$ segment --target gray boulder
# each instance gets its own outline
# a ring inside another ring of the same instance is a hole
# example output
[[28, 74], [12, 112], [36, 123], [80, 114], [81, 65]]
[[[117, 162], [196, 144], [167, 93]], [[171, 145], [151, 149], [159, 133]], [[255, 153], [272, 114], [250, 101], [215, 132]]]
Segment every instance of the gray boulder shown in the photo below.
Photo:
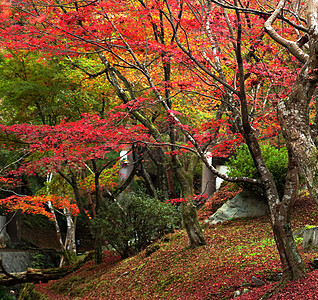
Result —
[[303, 237], [303, 250], [307, 252], [318, 252], [318, 227], [316, 226], [306, 226], [305, 229]]
[[[14, 251], [0, 250], [0, 257], [3, 263], [3, 265], [6, 271], [10, 273], [22, 272], [27, 270], [27, 268], [31, 265], [31, 261], [30, 254], [28, 251]], [[1, 274], [1, 269], [0, 272]]]
[[262, 280], [254, 276], [252, 276], [252, 280], [253, 284], [257, 286], [261, 286], [265, 285], [265, 282]]
[[263, 216], [269, 213], [269, 208], [267, 202], [259, 195], [248, 190], [244, 190], [233, 198], [224, 204], [211, 216], [205, 221], [210, 224], [214, 224], [221, 223], [225, 221], [237, 218], [250, 217], [258, 217]]

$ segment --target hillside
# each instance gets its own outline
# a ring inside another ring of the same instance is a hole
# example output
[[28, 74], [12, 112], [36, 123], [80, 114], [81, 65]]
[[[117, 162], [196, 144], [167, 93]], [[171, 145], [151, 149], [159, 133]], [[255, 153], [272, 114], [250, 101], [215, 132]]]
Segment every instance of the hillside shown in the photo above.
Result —
[[[281, 270], [278, 256], [271, 231], [269, 217], [253, 219], [233, 220], [220, 225], [209, 226], [204, 228], [204, 233], [208, 243], [206, 246], [194, 249], [186, 249], [187, 242], [186, 233], [182, 230], [166, 236], [143, 252], [126, 260], [122, 260], [116, 255], [109, 253], [105, 253], [104, 262], [101, 266], [95, 266], [92, 261], [83, 268], [61, 280], [44, 284], [37, 285], [36, 289], [46, 295], [48, 299], [62, 300], [77, 299], [206, 299], [230, 299], [236, 290], [250, 289], [250, 293], [235, 299], [257, 299], [269, 288], [275, 277]], [[307, 279], [289, 284], [280, 294], [271, 299], [318, 299], [315, 293], [318, 287], [318, 271], [308, 273]], [[308, 224], [312, 225], [318, 223], [317, 208], [308, 196], [301, 196], [295, 204], [292, 225], [296, 229]], [[308, 271], [312, 271], [308, 263], [318, 255], [314, 253], [305, 253], [301, 252]], [[266, 286], [259, 288], [252, 284], [251, 276], [256, 276], [266, 282]], [[214, 207], [214, 203], [209, 203], [206, 207]], [[297, 244], [301, 247], [301, 239], [297, 239]], [[218, 202], [214, 196], [213, 202]]]

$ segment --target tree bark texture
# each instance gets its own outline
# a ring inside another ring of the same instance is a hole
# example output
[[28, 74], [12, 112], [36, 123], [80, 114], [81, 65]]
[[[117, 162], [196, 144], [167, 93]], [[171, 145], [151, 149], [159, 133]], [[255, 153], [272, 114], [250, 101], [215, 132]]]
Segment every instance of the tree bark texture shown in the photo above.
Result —
[[181, 208], [183, 224], [184, 224], [188, 237], [189, 242], [189, 246], [190, 248], [194, 248], [198, 246], [201, 246], [206, 244], [200, 225], [197, 218], [197, 211], [195, 207], [192, 202], [192, 199], [190, 199], [186, 202], [181, 203]]
[[291, 215], [293, 206], [298, 194], [298, 187], [299, 183], [298, 172], [298, 167], [296, 161], [293, 156], [291, 151], [289, 151], [289, 159], [288, 172], [286, 178], [285, 189], [283, 198], [280, 200], [279, 204], [274, 207], [275, 211], [271, 213], [273, 217], [272, 220], [272, 224], [274, 236], [281, 260], [283, 272], [283, 280], [294, 280], [305, 277], [305, 270], [303, 262], [294, 240], [291, 227]]
[[299, 47], [297, 43], [284, 38], [276, 32], [272, 25], [285, 6], [285, 0], [281, 0], [273, 13], [264, 25], [265, 30], [270, 36], [274, 40], [289, 50], [298, 60], [304, 64], [292, 88], [288, 98], [281, 100], [278, 106], [278, 115], [283, 134], [286, 140], [287, 145], [292, 151], [298, 163], [298, 165], [305, 179], [308, 188], [314, 200], [318, 203], [318, 172], [317, 149], [311, 135], [311, 131], [309, 123], [309, 106], [317, 86], [318, 82], [318, 4], [317, 0], [309, 0], [307, 8], [307, 19], [308, 31], [306, 41], [308, 40], [309, 50], [309, 55]]
[[202, 230], [197, 217], [197, 210], [192, 200], [193, 196], [193, 183], [192, 176], [188, 175], [180, 166], [176, 171], [178, 178], [182, 191], [182, 197], [186, 201], [181, 203], [181, 211], [183, 224], [186, 230], [188, 236], [189, 246], [191, 248], [193, 248], [207, 244], [203, 235]]
[[311, 130], [309, 124], [309, 105], [318, 83], [318, 61], [317, 57], [318, 51], [318, 35], [316, 41], [312, 42], [310, 59], [305, 64], [301, 70], [292, 88], [290, 95], [286, 101], [282, 100], [278, 106], [279, 120], [286, 142], [292, 150], [297, 162], [306, 182], [308, 188], [312, 196], [318, 205], [318, 172], [317, 149], [311, 134]]

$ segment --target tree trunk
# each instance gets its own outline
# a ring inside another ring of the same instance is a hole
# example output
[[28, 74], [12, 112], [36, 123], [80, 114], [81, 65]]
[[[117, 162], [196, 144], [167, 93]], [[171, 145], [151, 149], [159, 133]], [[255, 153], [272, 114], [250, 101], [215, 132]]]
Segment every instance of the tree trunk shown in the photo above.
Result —
[[305, 270], [302, 258], [301, 258], [294, 240], [291, 228], [291, 215], [294, 203], [297, 197], [299, 181], [298, 176], [298, 167], [291, 150], [288, 150], [289, 156], [288, 172], [286, 178], [285, 189], [283, 198], [279, 202], [278, 204], [270, 205], [272, 225], [274, 236], [279, 253], [283, 272], [283, 281], [292, 280], [296, 280], [305, 276]]
[[[318, 82], [318, 72], [313, 80], [313, 76], [309, 76], [309, 70], [310, 64], [306, 63], [303, 68], [298, 77], [287, 100], [288, 101], [281, 101], [278, 106], [279, 116], [279, 120], [286, 142], [292, 150], [295, 157], [306, 182], [308, 188], [312, 196], [318, 205], [318, 173], [317, 148], [311, 136], [311, 130], [309, 124], [309, 105], [314, 91]], [[317, 62], [310, 68], [314, 67], [318, 70], [318, 65]]]
[[60, 229], [56, 216], [53, 206], [50, 200], [49, 202], [48, 200], [47, 204], [50, 211], [53, 216], [53, 222], [55, 227], [56, 233], [58, 239], [59, 247], [60, 245], [60, 250], [62, 251], [64, 250], [64, 246], [62, 237]]
[[96, 235], [94, 243], [95, 255], [95, 264], [101, 264], [102, 262], [102, 245], [101, 238], [97, 236]]
[[[207, 195], [207, 198], [209, 198], [215, 193], [216, 189], [216, 180], [217, 176], [203, 163], [202, 164], [202, 176], [201, 193]], [[213, 162], [212, 157], [210, 157], [208, 158], [212, 166]], [[208, 153], [208, 155], [211, 155], [211, 153]]]
[[273, 176], [266, 166], [260, 147], [258, 138], [250, 123], [249, 118], [248, 102], [246, 97], [244, 69], [241, 48], [241, 27], [240, 23], [241, 19], [239, 11], [236, 10], [237, 17], [239, 22], [236, 49], [237, 61], [239, 73], [239, 85], [240, 91], [239, 95], [241, 106], [241, 117], [242, 123], [238, 125], [242, 128], [241, 130], [252, 157], [255, 165], [260, 175], [263, 187], [265, 190], [271, 214], [271, 222], [278, 251], [280, 255], [283, 271], [283, 278], [287, 280], [295, 280], [305, 275], [302, 260], [295, 245], [291, 231], [290, 217], [294, 202], [296, 198], [298, 189], [298, 172], [297, 165], [291, 151], [292, 148], [288, 147], [289, 161], [284, 194], [283, 198], [280, 199]]
[[193, 205], [191, 197], [187, 202], [182, 202], [181, 205], [182, 220], [188, 236], [189, 244], [190, 248], [194, 248], [198, 246], [204, 245], [207, 243], [206, 242], [203, 235], [202, 230], [198, 221], [197, 215], [197, 211], [194, 205]]
[[270, 209], [271, 217], [271, 222], [275, 240], [281, 261], [283, 273], [283, 280], [296, 280], [305, 276], [305, 271], [302, 259], [299, 253], [296, 245], [294, 241], [291, 229], [291, 214], [294, 202], [297, 196], [298, 188], [298, 169], [297, 164], [292, 154], [291, 150], [289, 150], [289, 157], [288, 172], [286, 178], [285, 189], [283, 198], [280, 200], [273, 177], [267, 168], [262, 157], [256, 136], [252, 132], [246, 136], [246, 141], [250, 148], [251, 153], [262, 179]]
[[[309, 56], [304, 61], [305, 63], [298, 75], [287, 100], [281, 100], [278, 106], [279, 120], [285, 138], [287, 143], [293, 152], [299, 167], [303, 175], [309, 191], [318, 205], [318, 172], [317, 149], [311, 135], [311, 129], [309, 123], [309, 106], [318, 83], [318, 5], [317, 1], [310, 0], [308, 2], [307, 17], [309, 45]], [[303, 52], [299, 49], [294, 54], [297, 58], [297, 53]]]
[[282, 266], [283, 276], [282, 280], [296, 280], [305, 277], [305, 270], [304, 266], [303, 261], [299, 253], [292, 234], [291, 225], [285, 218], [281, 218], [277, 217], [272, 227], [277, 247], [279, 253]]
[[192, 248], [206, 244], [206, 242], [203, 235], [202, 230], [198, 221], [196, 208], [193, 203], [193, 182], [192, 177], [188, 174], [179, 166], [177, 170], [177, 175], [180, 183], [182, 192], [182, 196], [186, 201], [181, 203], [181, 211], [183, 224], [186, 230], [188, 237], [189, 242], [189, 246]]
[[296, 280], [305, 277], [305, 270], [303, 262], [296, 245], [293, 236], [291, 228], [291, 224], [287, 222], [285, 218], [280, 219], [278, 218], [273, 226], [273, 230], [274, 236], [279, 253], [282, 266], [283, 274], [283, 280]]
[[68, 208], [64, 208], [64, 214], [66, 218], [67, 224], [66, 243], [66, 250], [70, 252], [72, 254], [76, 254], [76, 250], [75, 233], [75, 224], [74, 224], [70, 210]]
[[73, 177], [72, 180], [72, 186], [77, 205], [78, 205], [81, 214], [85, 223], [89, 230], [89, 231], [94, 238], [95, 258], [95, 263], [98, 264], [102, 263], [102, 243], [101, 238], [99, 232], [94, 232], [94, 230], [92, 229], [90, 220], [85, 211], [84, 204], [84, 200], [77, 185], [76, 181]]
[[61, 268], [64, 264], [69, 265], [75, 262], [76, 260], [76, 253], [75, 232], [75, 227], [70, 210], [68, 208], [64, 208], [63, 211], [66, 218], [67, 224], [67, 229], [64, 248], [63, 253], [60, 264]]

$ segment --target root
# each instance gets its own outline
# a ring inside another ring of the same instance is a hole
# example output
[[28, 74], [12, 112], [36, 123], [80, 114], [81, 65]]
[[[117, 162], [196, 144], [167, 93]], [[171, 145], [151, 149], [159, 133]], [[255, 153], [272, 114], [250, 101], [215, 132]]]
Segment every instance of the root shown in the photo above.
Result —
[[287, 285], [288, 281], [286, 280], [282, 280], [282, 281], [270, 288], [259, 300], [263, 300], [271, 298], [274, 295], [278, 293]]

